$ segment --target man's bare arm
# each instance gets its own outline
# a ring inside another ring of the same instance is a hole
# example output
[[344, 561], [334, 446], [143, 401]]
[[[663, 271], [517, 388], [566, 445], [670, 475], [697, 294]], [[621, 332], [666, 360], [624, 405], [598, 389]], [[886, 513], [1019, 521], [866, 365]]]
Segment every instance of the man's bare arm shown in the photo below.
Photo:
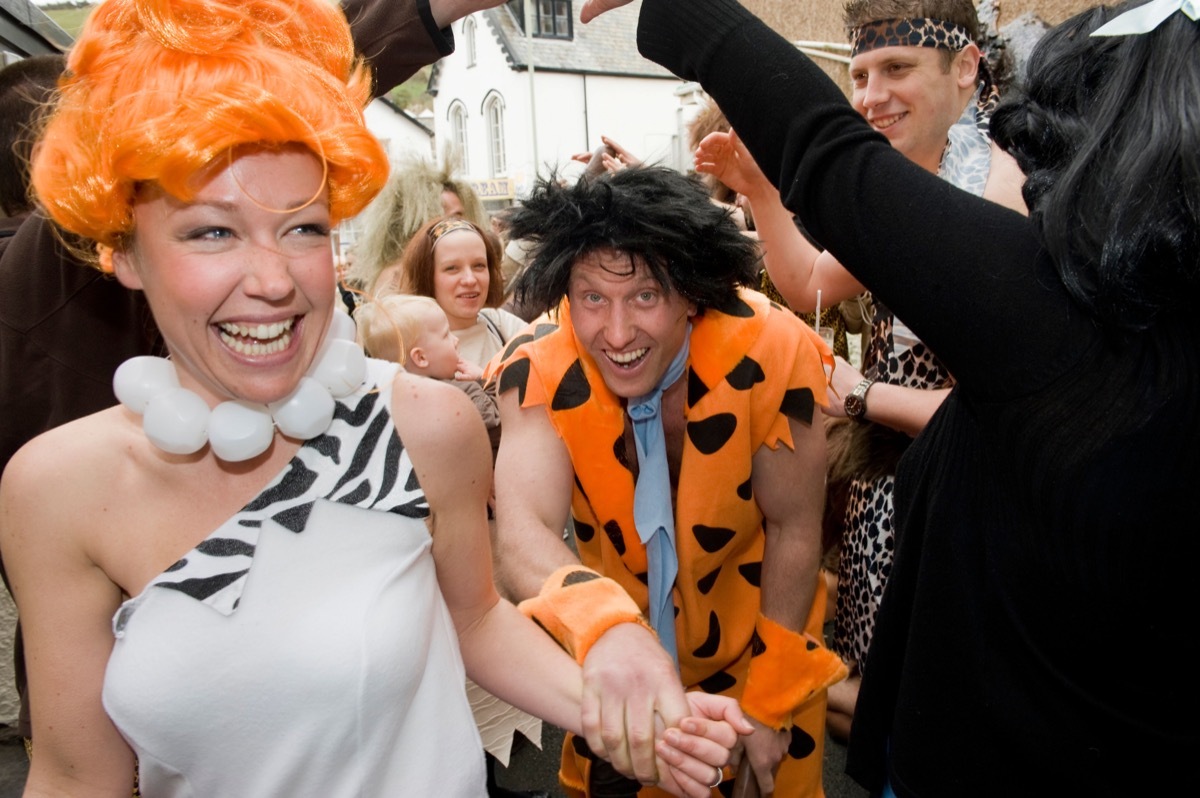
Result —
[[[753, 458], [752, 481], [755, 498], [764, 515], [766, 539], [762, 567], [760, 612], [766, 617], [793, 633], [803, 633], [817, 584], [821, 553], [821, 526], [825, 479], [825, 430], [821, 423], [805, 424], [789, 419], [794, 447], [760, 448]], [[779, 732], [755, 722], [756, 732], [745, 740], [746, 753], [762, 792], [767, 795], [774, 791], [774, 775], [787, 749], [791, 734], [786, 731]]]
[[[572, 494], [574, 472], [567, 447], [554, 429], [544, 407], [520, 408], [517, 389], [500, 395], [502, 439], [496, 466], [497, 523], [495, 549], [498, 560], [497, 571], [505, 592], [517, 601], [537, 596], [549, 576], [563, 566], [580, 562], [562, 539]], [[650, 784], [664, 776], [655, 755], [654, 741], [661, 726], [677, 726], [690, 711], [674, 663], [651, 632], [636, 623], [620, 622], [603, 631], [587, 651], [584, 661], [583, 724], [588, 745], [622, 772]]]

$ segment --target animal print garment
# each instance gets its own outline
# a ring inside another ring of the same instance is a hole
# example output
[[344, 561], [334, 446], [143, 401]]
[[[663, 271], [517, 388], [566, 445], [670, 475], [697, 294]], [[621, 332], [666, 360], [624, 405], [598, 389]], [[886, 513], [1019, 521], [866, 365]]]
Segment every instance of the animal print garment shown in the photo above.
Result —
[[[848, 663], [863, 664], [873, 632], [875, 619], [892, 564], [894, 540], [894, 474], [870, 480], [856, 480], [851, 484], [841, 545], [835, 630], [831, 647]], [[883, 305], [876, 300], [871, 336], [863, 361], [863, 374], [881, 382], [922, 389], [952, 388], [954, 378], [929, 348]], [[990, 141], [980, 133], [979, 119], [982, 113], [976, 92], [976, 102], [969, 103], [957, 123], [951, 129], [939, 176], [976, 196], [982, 196], [990, 170]]]

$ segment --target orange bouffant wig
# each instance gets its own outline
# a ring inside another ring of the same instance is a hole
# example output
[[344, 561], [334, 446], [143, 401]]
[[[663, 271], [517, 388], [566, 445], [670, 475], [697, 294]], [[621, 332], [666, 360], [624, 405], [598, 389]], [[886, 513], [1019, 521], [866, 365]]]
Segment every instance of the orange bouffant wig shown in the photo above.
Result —
[[152, 182], [186, 202], [199, 187], [197, 177], [244, 146], [303, 144], [325, 162], [333, 222], [356, 215], [383, 186], [389, 169], [385, 152], [365, 125], [362, 109], [370, 99], [370, 74], [355, 56], [347, 22], [339, 6], [324, 0], [107, 0], [94, 9], [70, 54], [57, 105], [37, 145], [30, 173], [40, 203], [61, 227], [97, 242], [102, 268], [109, 262], [112, 249], [124, 247], [132, 231], [135, 190], [139, 183]]

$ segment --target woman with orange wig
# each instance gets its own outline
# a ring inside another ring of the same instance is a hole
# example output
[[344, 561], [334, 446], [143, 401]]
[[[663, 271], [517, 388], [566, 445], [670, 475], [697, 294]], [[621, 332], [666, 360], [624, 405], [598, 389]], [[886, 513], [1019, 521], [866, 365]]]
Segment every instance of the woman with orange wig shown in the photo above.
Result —
[[[569, 729], [581, 729], [581, 676], [576, 663], [492, 588], [486, 517], [491, 457], [482, 425], [462, 392], [362, 356], [348, 318], [335, 315], [330, 228], [361, 210], [386, 180], [386, 155], [363, 123], [370, 78], [355, 56], [342, 10], [324, 0], [108, 0], [95, 8], [71, 54], [57, 104], [35, 151], [32, 178], [40, 203], [61, 227], [96, 241], [96, 264], [147, 299], [171, 357], [130, 359], [113, 378], [119, 405], [46, 432], [16, 454], [0, 482], [0, 541], [24, 628], [36, 745], [25, 795], [129, 796], [136, 771], [144, 796], [483, 795], [484, 762], [464, 690], [464, 673], [498, 696]], [[725, 761], [743, 720], [731, 704], [695, 705], [698, 714], [659, 740], [657, 752], [678, 765], [659, 774], [680, 795], [708, 793], [694, 786]]]

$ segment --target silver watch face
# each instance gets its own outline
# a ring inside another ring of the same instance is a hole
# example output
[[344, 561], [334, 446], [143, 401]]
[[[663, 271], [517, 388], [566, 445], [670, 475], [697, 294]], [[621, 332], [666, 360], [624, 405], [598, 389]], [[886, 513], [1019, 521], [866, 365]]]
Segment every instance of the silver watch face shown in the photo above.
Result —
[[857, 420], [862, 420], [865, 415], [866, 409], [866, 405], [865, 396], [867, 391], [873, 383], [871, 381], [863, 380], [848, 394], [844, 401], [844, 409], [847, 416], [852, 419]]
[[865, 413], [865, 404], [861, 396], [856, 393], [853, 393], [846, 397], [844, 404], [846, 415], [852, 419], [860, 419]]

